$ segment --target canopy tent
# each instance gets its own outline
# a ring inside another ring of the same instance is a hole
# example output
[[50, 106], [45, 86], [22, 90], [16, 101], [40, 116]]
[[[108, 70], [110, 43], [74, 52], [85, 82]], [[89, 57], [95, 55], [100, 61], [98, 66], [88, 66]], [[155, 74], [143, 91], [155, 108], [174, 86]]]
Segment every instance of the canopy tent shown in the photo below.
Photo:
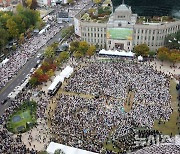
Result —
[[116, 50], [115, 51], [111, 50], [105, 51], [107, 50], [103, 49], [99, 52], [99, 54], [104, 55], [108, 55], [117, 56], [130, 57], [134, 57], [135, 53], [134, 53], [130, 51], [131, 52], [121, 51], [120, 52]]
[[59, 82], [59, 80], [62, 84], [64, 80], [64, 77], [63, 77], [59, 75], [57, 76], [56, 76], [53, 82], [48, 89], [49, 90], [53, 90], [55, 87]]
[[63, 83], [65, 78], [69, 78], [69, 77], [72, 73], [73, 72], [73, 68], [69, 66], [67, 66], [58, 76], [57, 75], [48, 89], [48, 91], [53, 91], [55, 88], [60, 82]]
[[50, 154], [54, 154], [55, 150], [60, 149], [66, 154], [99, 154], [97, 153], [96, 153], [80, 149], [64, 145], [53, 142], [50, 142], [49, 146], [48, 146], [46, 151]]
[[143, 57], [142, 56], [138, 56], [138, 61], [143, 61]]
[[67, 66], [60, 74], [60, 76], [67, 78], [69, 78], [69, 77], [72, 73], [73, 72], [73, 68], [69, 66]]

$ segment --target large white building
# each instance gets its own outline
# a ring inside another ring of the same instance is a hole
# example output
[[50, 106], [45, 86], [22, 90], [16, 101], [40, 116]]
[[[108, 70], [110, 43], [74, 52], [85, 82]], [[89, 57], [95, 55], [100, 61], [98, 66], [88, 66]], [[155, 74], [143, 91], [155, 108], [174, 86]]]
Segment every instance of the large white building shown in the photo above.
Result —
[[[81, 39], [86, 41], [91, 44], [98, 45], [102, 48], [105, 48], [115, 50], [124, 50], [129, 51], [133, 49], [135, 45], [145, 43], [149, 46], [151, 50], [157, 50], [159, 47], [164, 46], [164, 42], [165, 38], [168, 34], [175, 33], [180, 29], [180, 20], [174, 19], [166, 20], [162, 17], [157, 17], [158, 21], [142, 21], [143, 17], [138, 17], [138, 14], [133, 14], [131, 8], [123, 3], [118, 7], [109, 15], [107, 20], [104, 20], [107, 16], [96, 19], [92, 19], [88, 14], [88, 11], [82, 11], [74, 17], [75, 31], [76, 35], [78, 35]], [[109, 2], [108, 7], [111, 6], [112, 8], [112, 4], [110, 0], [106, 0], [105, 3]], [[94, 10], [97, 10], [96, 5]], [[96, 14], [97, 12], [93, 13]]]

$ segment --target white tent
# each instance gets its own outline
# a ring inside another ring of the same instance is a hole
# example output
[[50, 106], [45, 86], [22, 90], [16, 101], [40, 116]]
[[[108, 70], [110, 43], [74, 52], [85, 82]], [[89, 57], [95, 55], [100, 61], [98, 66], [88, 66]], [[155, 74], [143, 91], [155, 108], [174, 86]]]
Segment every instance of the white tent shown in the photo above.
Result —
[[132, 51], [128, 52], [124, 51], [120, 51], [114, 50], [116, 51], [111, 50], [105, 51], [107, 50], [103, 49], [99, 52], [99, 54], [104, 55], [108, 55], [119, 56], [130, 57], [134, 57], [135, 53], [131, 52]]
[[56, 76], [53, 82], [48, 89], [49, 90], [53, 90], [59, 82], [59, 80], [62, 84], [64, 80], [64, 77], [63, 77], [59, 75], [57, 76]]
[[142, 56], [138, 56], [138, 61], [143, 61], [143, 57]]
[[55, 150], [60, 149], [66, 154], [99, 154], [97, 153], [96, 153], [80, 149], [64, 145], [53, 142], [50, 142], [49, 146], [48, 146], [46, 151], [50, 154], [54, 154]]
[[67, 66], [60, 74], [60, 76], [67, 78], [69, 78], [69, 77], [73, 72], [73, 68], [69, 66]]

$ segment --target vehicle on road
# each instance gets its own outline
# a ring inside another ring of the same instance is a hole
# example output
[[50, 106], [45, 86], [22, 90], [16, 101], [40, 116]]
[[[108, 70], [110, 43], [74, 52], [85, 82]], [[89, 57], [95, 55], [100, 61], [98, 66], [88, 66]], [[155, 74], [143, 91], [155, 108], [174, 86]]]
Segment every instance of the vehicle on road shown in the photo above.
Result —
[[9, 100], [5, 99], [2, 101], [1, 102], [2, 106], [3, 105]]

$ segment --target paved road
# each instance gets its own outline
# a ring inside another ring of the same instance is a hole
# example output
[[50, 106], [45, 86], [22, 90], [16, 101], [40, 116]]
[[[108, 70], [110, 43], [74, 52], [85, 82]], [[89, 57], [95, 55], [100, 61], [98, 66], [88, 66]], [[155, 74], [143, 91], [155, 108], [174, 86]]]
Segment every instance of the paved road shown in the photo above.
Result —
[[[5, 99], [7, 98], [8, 94], [12, 92], [16, 86], [18, 86], [22, 84], [26, 77], [26, 76], [31, 72], [29, 71], [37, 65], [37, 60], [38, 62], [39, 58], [37, 58], [37, 54], [39, 53], [43, 53], [45, 48], [50, 44], [52, 44], [54, 42], [58, 41], [58, 40], [61, 35], [61, 29], [59, 33], [58, 33], [50, 40], [49, 41], [46, 45], [41, 48], [33, 58], [29, 59], [29, 60], [21, 70], [19, 71], [17, 76], [12, 79], [0, 92], [0, 102]], [[11, 105], [10, 102], [9, 100], [5, 105], [0, 104], [0, 117], [4, 111], [7, 107]]]

